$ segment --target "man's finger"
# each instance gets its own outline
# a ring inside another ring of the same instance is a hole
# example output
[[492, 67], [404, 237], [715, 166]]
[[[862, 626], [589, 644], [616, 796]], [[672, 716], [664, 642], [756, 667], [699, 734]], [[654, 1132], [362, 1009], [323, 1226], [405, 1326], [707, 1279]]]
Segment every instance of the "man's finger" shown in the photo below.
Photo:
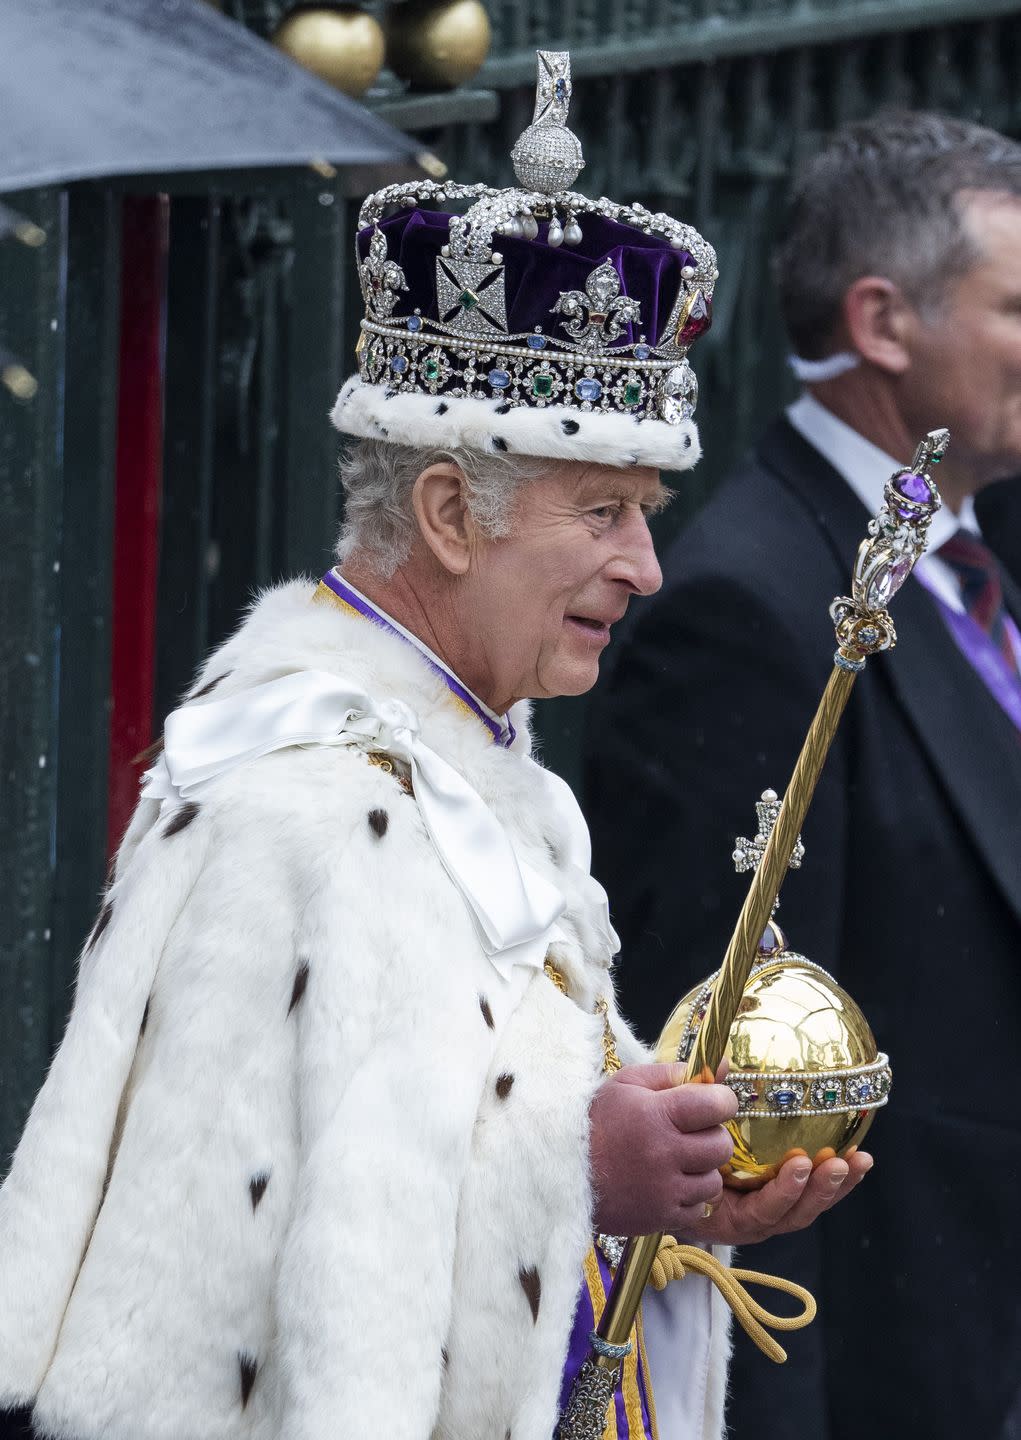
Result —
[[807, 1157], [786, 1162], [772, 1182], [750, 1198], [753, 1203], [749, 1206], [750, 1218], [765, 1231], [781, 1230], [786, 1232], [806, 1227], [841, 1198], [860, 1180], [865, 1172], [856, 1165], [853, 1179], [850, 1165], [840, 1159], [826, 1161], [812, 1170]]
[[635, 1085], [654, 1091], [661, 1091], [675, 1088], [685, 1081], [686, 1066], [676, 1063], [650, 1063], [624, 1066], [614, 1077], [614, 1083]]
[[662, 1099], [664, 1110], [673, 1125], [684, 1134], [724, 1124], [736, 1115], [738, 1106], [737, 1098], [727, 1086], [699, 1083], [681, 1085], [663, 1094]]

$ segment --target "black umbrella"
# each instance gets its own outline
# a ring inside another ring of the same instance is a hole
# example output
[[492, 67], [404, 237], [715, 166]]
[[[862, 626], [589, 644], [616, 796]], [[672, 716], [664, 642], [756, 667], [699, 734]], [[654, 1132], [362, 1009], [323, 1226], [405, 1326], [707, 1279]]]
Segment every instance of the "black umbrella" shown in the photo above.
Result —
[[0, 192], [106, 176], [264, 168], [315, 163], [368, 166], [414, 160], [419, 146], [240, 25], [199, 0], [0, 0]]

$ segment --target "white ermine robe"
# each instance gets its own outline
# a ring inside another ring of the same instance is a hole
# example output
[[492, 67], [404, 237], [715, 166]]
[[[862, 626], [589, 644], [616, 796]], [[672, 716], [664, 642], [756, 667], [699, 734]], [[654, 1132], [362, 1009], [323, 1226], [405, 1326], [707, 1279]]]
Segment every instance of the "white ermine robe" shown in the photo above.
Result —
[[[316, 668], [358, 683], [373, 697], [402, 699], [420, 718], [422, 739], [464, 775], [502, 823], [522, 859], [563, 890], [568, 904], [552, 956], [570, 988], [563, 996], [540, 970], [515, 990], [487, 958], [468, 909], [430, 844], [416, 800], [360, 750], [315, 745], [279, 750], [219, 777], [196, 802], [142, 800], [118, 856], [115, 878], [82, 958], [73, 1013], [0, 1195], [0, 1408], [34, 1403], [37, 1433], [68, 1440], [551, 1440], [565, 1350], [592, 1226], [587, 1109], [602, 1076], [602, 1024], [592, 1009], [612, 981], [562, 858], [563, 838], [529, 747], [526, 706], [515, 707], [515, 745], [501, 749], [407, 642], [313, 597], [307, 581], [269, 591], [198, 677], [217, 699], [292, 672]], [[674, 1285], [672, 1324], [685, 1343], [654, 1374], [661, 1411], [670, 1412], [667, 1389], [683, 1395], [684, 1433], [663, 1427], [662, 1440], [719, 1440], [728, 1333], [702, 1279]], [[611, 1017], [624, 1059], [642, 1056], [611, 1004]]]

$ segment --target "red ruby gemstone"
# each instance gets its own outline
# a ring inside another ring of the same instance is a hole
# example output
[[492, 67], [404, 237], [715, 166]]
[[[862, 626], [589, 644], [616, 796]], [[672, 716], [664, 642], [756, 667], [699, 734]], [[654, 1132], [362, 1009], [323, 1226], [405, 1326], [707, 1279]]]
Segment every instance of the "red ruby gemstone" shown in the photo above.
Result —
[[685, 346], [690, 345], [710, 327], [712, 319], [712, 301], [700, 290], [695, 295], [684, 323], [678, 331], [676, 339], [676, 344]]

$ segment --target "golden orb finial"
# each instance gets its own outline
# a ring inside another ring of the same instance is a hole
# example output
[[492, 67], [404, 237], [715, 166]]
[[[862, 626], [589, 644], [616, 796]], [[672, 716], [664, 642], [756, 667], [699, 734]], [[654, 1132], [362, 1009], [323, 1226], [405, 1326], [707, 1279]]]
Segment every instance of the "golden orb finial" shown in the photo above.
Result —
[[293, 10], [284, 18], [272, 37], [273, 43], [299, 63], [347, 95], [357, 99], [366, 92], [376, 79], [383, 65], [385, 48], [382, 28], [376, 19], [353, 5], [334, 5], [312, 6], [303, 5]]
[[479, 69], [488, 55], [491, 39], [489, 18], [483, 5], [477, 0], [406, 0], [388, 7], [384, 17], [387, 65], [413, 90], [452, 89], [470, 79]]

